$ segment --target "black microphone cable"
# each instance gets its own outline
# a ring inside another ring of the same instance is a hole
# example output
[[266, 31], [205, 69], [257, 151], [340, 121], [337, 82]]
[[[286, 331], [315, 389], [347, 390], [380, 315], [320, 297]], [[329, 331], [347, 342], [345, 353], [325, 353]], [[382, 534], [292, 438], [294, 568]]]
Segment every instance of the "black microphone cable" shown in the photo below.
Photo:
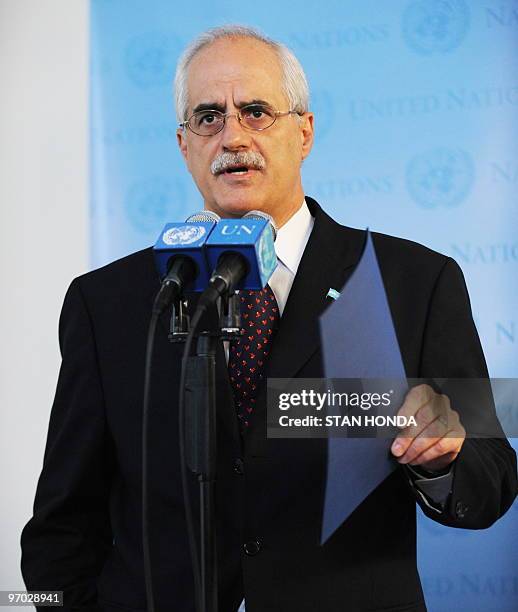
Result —
[[195, 608], [196, 612], [202, 612], [201, 607], [200, 595], [201, 591], [201, 571], [196, 538], [195, 533], [191, 499], [189, 490], [188, 481], [189, 474], [186, 461], [185, 444], [185, 390], [187, 363], [190, 356], [193, 341], [199, 324], [202, 317], [206, 310], [204, 306], [198, 306], [192, 318], [190, 330], [185, 343], [182, 361], [179, 396], [178, 413], [179, 437], [180, 467], [188, 536], [189, 546], [194, 577], [195, 599]]
[[148, 430], [150, 403], [150, 386], [152, 358], [157, 324], [160, 312], [159, 309], [154, 307], [152, 313], [148, 329], [146, 348], [142, 422], [142, 523], [143, 555], [145, 586], [148, 612], [155, 612], [150, 550], [148, 504], [149, 500], [148, 489]]

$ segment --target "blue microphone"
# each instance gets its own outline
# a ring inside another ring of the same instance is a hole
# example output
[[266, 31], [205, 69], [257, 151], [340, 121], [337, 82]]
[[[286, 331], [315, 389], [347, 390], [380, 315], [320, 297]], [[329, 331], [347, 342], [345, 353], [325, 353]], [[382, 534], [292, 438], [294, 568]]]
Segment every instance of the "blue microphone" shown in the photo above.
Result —
[[205, 308], [223, 294], [230, 294], [237, 289], [259, 290], [263, 288], [277, 266], [277, 259], [274, 246], [276, 232], [273, 220], [270, 216], [260, 211], [252, 211], [239, 219], [221, 219], [211, 233], [205, 244], [208, 265], [213, 271], [206, 290], [202, 295], [198, 304]]
[[201, 292], [207, 287], [211, 268], [207, 266], [207, 261], [204, 247], [212, 231], [220, 219], [219, 215], [210, 211], [203, 211], [190, 216], [184, 223], [170, 223], [166, 224], [153, 248], [157, 267], [162, 281], [160, 290], [155, 300], [154, 309], [161, 312], [186, 290]]

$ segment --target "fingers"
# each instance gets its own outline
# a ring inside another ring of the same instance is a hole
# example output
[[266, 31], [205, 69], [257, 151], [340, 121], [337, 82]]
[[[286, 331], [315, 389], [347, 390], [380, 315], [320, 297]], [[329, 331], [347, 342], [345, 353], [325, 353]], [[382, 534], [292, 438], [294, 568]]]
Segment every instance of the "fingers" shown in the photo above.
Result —
[[414, 416], [416, 424], [403, 429], [394, 442], [391, 449], [400, 464], [420, 465], [429, 469], [440, 469], [453, 461], [459, 452], [465, 438], [466, 433], [460, 422], [458, 413], [451, 409], [448, 396], [436, 394], [429, 385], [420, 385], [409, 391], [401, 408], [398, 413], [407, 417]]
[[415, 416], [419, 409], [430, 402], [436, 394], [430, 386], [425, 384], [421, 384], [409, 390], [401, 407], [397, 413], [406, 417]]
[[[458, 455], [464, 441], [464, 438], [444, 438], [429, 448], [423, 453], [413, 460], [409, 465], [416, 466], [420, 466], [430, 471], [439, 470], [450, 464]], [[442, 440], [448, 440], [448, 445], [442, 444]]]
[[[417, 425], [411, 425], [402, 429], [400, 434], [396, 438], [392, 446], [392, 453], [398, 457], [403, 456], [407, 451], [416, 437], [428, 426], [437, 419], [439, 421], [430, 433], [437, 429], [437, 433], [433, 437], [442, 437], [446, 432], [448, 425], [448, 412], [450, 408], [449, 400], [446, 396], [436, 394], [430, 386], [426, 385], [420, 385], [411, 389], [408, 393], [403, 404], [397, 414], [402, 415], [408, 420], [412, 415], [415, 419]], [[422, 446], [425, 442], [421, 440], [418, 445]], [[443, 429], [439, 428], [441, 424]]]
[[439, 419], [437, 419], [423, 430], [419, 435], [414, 438], [405, 453], [398, 458], [398, 462], [403, 464], [420, 465], [427, 467], [425, 464], [430, 464], [439, 458], [448, 455], [452, 455], [447, 462], [451, 462], [457, 455], [465, 438], [465, 430], [459, 422], [458, 428], [449, 428], [440, 423]]

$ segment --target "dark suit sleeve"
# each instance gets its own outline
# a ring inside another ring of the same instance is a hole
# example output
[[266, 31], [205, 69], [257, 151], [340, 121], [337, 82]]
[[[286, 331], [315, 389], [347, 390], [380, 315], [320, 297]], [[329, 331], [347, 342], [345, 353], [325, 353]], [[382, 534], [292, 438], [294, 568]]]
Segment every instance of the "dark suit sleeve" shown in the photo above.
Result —
[[[418, 494], [416, 497], [426, 515], [433, 519], [450, 526], [477, 529], [488, 527], [507, 511], [516, 496], [518, 486], [517, 481], [516, 454], [504, 436], [483, 439], [479, 436], [481, 427], [487, 431], [501, 431], [496, 418], [489, 383], [483, 380], [470, 383], [469, 391], [458, 394], [449, 394], [446, 386], [443, 391], [450, 397], [452, 408], [459, 412], [461, 421], [467, 430], [468, 435], [453, 466], [452, 490], [442, 513], [438, 513], [426, 505]], [[477, 332], [472, 317], [468, 293], [461, 269], [453, 259], [448, 259], [437, 280], [430, 303], [423, 343], [420, 372], [422, 378], [477, 379], [487, 379], [487, 368]]]
[[104, 412], [103, 392], [99, 374], [91, 322], [79, 284], [76, 279], [67, 292], [60, 319], [60, 345], [62, 361], [56, 393], [51, 414], [42, 472], [39, 479], [34, 506], [34, 515], [25, 527], [21, 535], [22, 556], [21, 567], [24, 580], [28, 590], [64, 590], [64, 610], [78, 610], [92, 612], [97, 609], [96, 581], [112, 542], [108, 508], [109, 483], [111, 470], [110, 447]]

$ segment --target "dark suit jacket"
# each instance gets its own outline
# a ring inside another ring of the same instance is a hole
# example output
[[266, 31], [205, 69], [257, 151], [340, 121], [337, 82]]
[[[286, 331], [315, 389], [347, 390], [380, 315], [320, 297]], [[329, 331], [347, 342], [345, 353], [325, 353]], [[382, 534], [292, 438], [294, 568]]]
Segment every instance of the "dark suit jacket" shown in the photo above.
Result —
[[[76, 279], [68, 290], [60, 321], [60, 339], [63, 361], [51, 416], [43, 469], [38, 485], [33, 516], [22, 533], [22, 571], [28, 589], [57, 589], [65, 591], [65, 610], [145, 610], [141, 533], [141, 421], [145, 344], [152, 302], [160, 284], [150, 248]], [[319, 543], [326, 451], [326, 440], [280, 440], [265, 438], [265, 403], [260, 401], [244, 440], [240, 441], [222, 346], [217, 355], [217, 400], [218, 478], [216, 487], [220, 612], [235, 611], [245, 592], [247, 612], [285, 611], [423, 611], [425, 606], [416, 564], [416, 496], [401, 466], [376, 489], [322, 548]], [[468, 296], [461, 271], [453, 260], [410, 242], [375, 233], [374, 240], [408, 377], [487, 377], [485, 362], [471, 315]], [[179, 472], [177, 409], [181, 346], [168, 343], [166, 316], [158, 327], [153, 370], [150, 445], [151, 545], [158, 610], [193, 611], [193, 584]], [[268, 365], [268, 377], [319, 377], [323, 375], [317, 318], [325, 307], [328, 287], [341, 288], [357, 262], [364, 243], [364, 232], [338, 225], [308, 197], [315, 224], [287, 302]], [[451, 527], [487, 528], [507, 510], [517, 493], [515, 453], [505, 439], [467, 439], [456, 461], [452, 492], [442, 515], [422, 507], [431, 518]], [[191, 493], [197, 499], [195, 481]]]

